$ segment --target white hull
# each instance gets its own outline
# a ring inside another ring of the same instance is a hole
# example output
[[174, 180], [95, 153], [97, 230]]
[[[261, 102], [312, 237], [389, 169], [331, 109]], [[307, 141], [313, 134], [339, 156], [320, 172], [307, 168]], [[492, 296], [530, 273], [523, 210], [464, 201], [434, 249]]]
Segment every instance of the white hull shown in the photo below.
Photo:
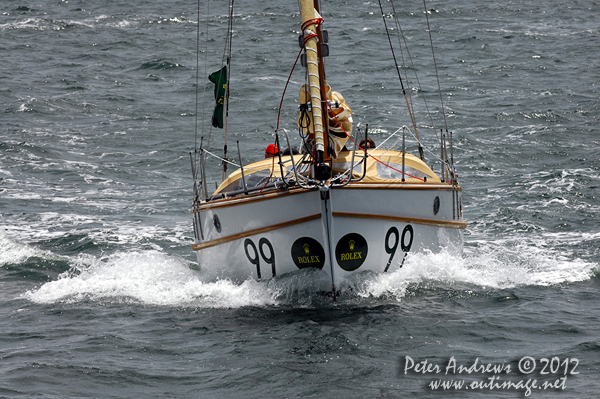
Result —
[[[299, 39], [301, 64], [305, 67], [306, 79], [299, 92], [298, 132], [302, 143], [300, 148], [293, 148], [286, 130], [280, 128], [278, 119], [275, 139], [265, 150], [265, 158], [244, 166], [238, 142], [239, 168], [223, 179], [212, 195], [207, 192], [205, 153], [201, 139], [200, 152], [192, 164], [194, 179], [194, 224], [195, 242], [192, 247], [196, 251], [199, 264], [207, 279], [227, 278], [236, 281], [271, 278], [307, 268], [321, 269], [328, 282], [326, 290], [335, 293], [345, 278], [360, 272], [384, 272], [402, 265], [407, 253], [438, 249], [451, 245], [462, 246], [462, 231], [467, 225], [462, 219], [462, 193], [454, 167], [452, 133], [441, 129], [438, 137], [440, 176], [436, 174], [426, 162], [410, 99], [398, 74], [413, 130], [405, 126], [398, 129], [378, 145], [368, 135], [368, 125], [364, 125], [364, 137], [359, 143], [363, 128], [353, 127], [353, 112], [341, 93], [334, 91], [325, 78], [324, 57], [328, 56], [328, 36], [324, 30], [319, 2], [300, 0], [301, 32]], [[229, 63], [208, 77], [215, 85], [215, 108], [211, 125], [227, 129], [229, 81]], [[414, 136], [418, 145], [419, 157], [407, 152], [406, 143], [407, 135]], [[227, 138], [223, 150], [227, 154]], [[395, 69], [400, 72], [394, 56]], [[384, 145], [396, 135], [395, 141]], [[225, 46], [231, 51], [229, 40]]]
[[296, 188], [286, 192], [271, 192], [202, 203], [194, 209], [195, 249], [202, 272], [207, 279], [227, 278], [238, 282], [249, 278], [262, 279], [275, 277], [307, 267], [318, 267], [327, 274], [334, 292], [343, 279], [354, 273], [367, 271], [384, 272], [401, 264], [406, 252], [435, 251], [449, 245], [462, 245], [462, 230], [466, 227], [461, 214], [462, 192], [460, 187], [443, 183], [395, 184], [351, 183], [342, 187], [306, 189]]

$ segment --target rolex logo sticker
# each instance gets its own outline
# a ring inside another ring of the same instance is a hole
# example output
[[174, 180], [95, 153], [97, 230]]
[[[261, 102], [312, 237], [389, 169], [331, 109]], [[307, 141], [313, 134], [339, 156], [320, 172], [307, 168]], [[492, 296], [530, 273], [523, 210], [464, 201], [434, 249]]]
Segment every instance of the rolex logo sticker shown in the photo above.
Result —
[[308, 237], [301, 237], [294, 242], [291, 249], [291, 256], [294, 263], [299, 268], [315, 267], [321, 269], [323, 268], [325, 261], [325, 253], [321, 244], [315, 239]]
[[336, 245], [335, 254], [338, 265], [345, 271], [353, 271], [359, 268], [364, 262], [367, 256], [368, 250], [368, 244], [364, 237], [356, 233], [349, 233], [340, 239]]

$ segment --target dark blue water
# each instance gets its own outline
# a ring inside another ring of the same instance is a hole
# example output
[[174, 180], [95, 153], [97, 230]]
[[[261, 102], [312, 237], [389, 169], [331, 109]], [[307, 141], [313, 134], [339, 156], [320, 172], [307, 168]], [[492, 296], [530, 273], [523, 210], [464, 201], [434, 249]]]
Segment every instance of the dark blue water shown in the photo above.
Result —
[[[195, 143], [196, 4], [179, 0], [114, 2], [56, 1], [34, 3], [5, 1], [0, 18], [0, 345], [0, 398], [136, 398], [140, 397], [257, 398], [337, 397], [360, 398], [488, 397], [595, 398], [600, 387], [600, 256], [600, 98], [600, 4], [591, 1], [427, 2], [448, 128], [454, 131], [455, 159], [464, 194], [465, 238], [463, 253], [411, 254], [402, 268], [386, 275], [362, 275], [335, 302], [302, 289], [313, 277], [309, 271], [271, 281], [203, 282], [192, 252], [190, 152]], [[257, 160], [273, 138], [281, 94], [298, 51], [299, 18], [295, 1], [270, 4], [236, 4], [233, 43], [229, 145], [240, 139], [245, 162]], [[328, 81], [352, 106], [355, 122], [369, 123], [376, 142], [408, 122], [377, 2], [335, 1], [322, 4], [332, 54], [327, 60]], [[424, 143], [435, 151], [434, 129], [444, 128], [422, 3], [395, 4], [410, 50], [419, 76], [424, 94], [433, 116], [430, 120], [420, 99], [413, 97]], [[223, 131], [210, 130], [212, 86], [204, 90], [204, 76], [221, 68], [227, 23], [226, 4], [201, 2], [199, 131], [216, 154], [222, 154]], [[294, 132], [301, 72], [294, 73], [285, 100], [280, 125]], [[431, 386], [441, 379], [466, 380], [467, 388], [445, 390]], [[219, 160], [209, 159], [209, 179], [220, 179]], [[480, 364], [509, 365], [508, 374], [475, 367]], [[473, 372], [444, 373], [453, 360]], [[483, 386], [493, 378], [513, 386]]]

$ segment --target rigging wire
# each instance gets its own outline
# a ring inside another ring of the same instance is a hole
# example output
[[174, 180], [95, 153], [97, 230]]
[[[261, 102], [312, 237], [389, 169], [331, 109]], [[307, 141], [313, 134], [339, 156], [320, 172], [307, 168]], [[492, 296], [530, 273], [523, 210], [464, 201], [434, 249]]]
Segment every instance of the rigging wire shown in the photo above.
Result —
[[[204, 76], [208, 76], [208, 40], [209, 30], [210, 14], [210, 10], [209, 6], [210, 0], [207, 0], [206, 28], [205, 50], [204, 65]], [[203, 109], [203, 120], [202, 124], [203, 128], [203, 135], [205, 131], [204, 125], [206, 118], [206, 114], [205, 110], [207, 101], [206, 100], [206, 88], [207, 84], [205, 79], [204, 82]], [[209, 126], [208, 137], [206, 147], [210, 149], [210, 142], [211, 140], [213, 127], [212, 122]], [[202, 159], [203, 166], [205, 173], [207, 172], [210, 174], [210, 178], [214, 181], [216, 181], [212, 170], [205, 167], [204, 159]], [[204, 187], [206, 187], [206, 182], [203, 182]], [[206, 174], [202, 178], [206, 179]], [[203, 156], [202, 152], [200, 155]]]
[[[199, 82], [200, 36], [200, 0], [197, 0], [197, 20], [196, 55], [196, 70], [195, 83], [196, 87], [195, 94], [195, 110], [194, 149], [197, 150], [199, 120], [198, 116], [199, 98]], [[205, 102], [206, 92], [206, 82], [203, 86], [203, 97], [202, 102], [203, 106], [202, 113], [202, 127], [201, 131], [204, 132], [205, 108], [206, 100]], [[210, 13], [209, 3], [207, 0], [206, 21], [206, 36], [208, 36], [209, 18]], [[208, 40], [206, 40], [205, 59], [204, 61], [205, 69], [204, 73], [207, 74], [207, 64], [206, 59], [208, 52]]]
[[[225, 108], [225, 132], [223, 154], [224, 152], [224, 158], [227, 159], [228, 128], [229, 105], [230, 77], [231, 70], [230, 66], [232, 50], [233, 21], [234, 0], [230, 0], [229, 6], [228, 25], [228, 32], [226, 41], [226, 45], [223, 56], [225, 59], [227, 75], [226, 78], [226, 88], [224, 96]], [[225, 161], [222, 165], [222, 180], [225, 180], [227, 172], [227, 164]]]
[[[403, 173], [402, 171], [398, 170], [386, 163], [375, 157], [367, 152], [366, 155], [374, 160], [379, 163], [395, 171], [407, 176], [423, 181], [424, 179], [413, 176], [407, 173]], [[339, 126], [348, 138], [355, 146], [359, 146], [358, 145], [351, 136], [343, 127], [341, 123], [337, 118], [331, 106], [327, 100], [326, 103], [331, 113], [335, 119]], [[323, 89], [321, 88], [322, 95], [324, 95]], [[419, 146], [422, 150], [420, 143]], [[366, 142], [365, 145], [366, 147]]]
[[[316, 36], [316, 34], [306, 36], [304, 39], [303, 45], [299, 52], [293, 65], [287, 81], [283, 91], [278, 114], [277, 125], [277, 130], [279, 130], [280, 113], [286, 91], [295, 67], [307, 41], [311, 38]], [[356, 145], [357, 144], [350, 135], [343, 127], [334, 112], [329, 101], [325, 101], [331, 113], [339, 126], [348, 138]], [[313, 20], [306, 21], [302, 26], [302, 30], [304, 30], [305, 26], [312, 23], [323, 24], [323, 18], [316, 18]], [[402, 173], [391, 166], [369, 154], [366, 155], [385, 166], [398, 172]], [[406, 94], [399, 71], [398, 72], [403, 92], [406, 99]], [[416, 137], [419, 144], [419, 149], [422, 154], [423, 150], [419, 139]], [[320, 87], [322, 98], [326, 98], [323, 88]], [[405, 173], [405, 175], [422, 180], [422, 179], [415, 177]], [[394, 55], [394, 60], [396, 64], [396, 68], [398, 71], [396, 60]], [[271, 172], [272, 176], [274, 165], [274, 161]], [[262, 190], [266, 187], [266, 183]], [[388, 40], [389, 38], [389, 32], [388, 34]], [[411, 114], [411, 120], [412, 118], [412, 112]], [[387, 32], [387, 25], [386, 30]]]
[[[195, 202], [198, 194], [197, 187], [198, 174], [201, 168], [204, 169], [204, 158], [202, 151], [198, 151], [198, 138], [199, 118], [198, 114], [199, 102], [199, 87], [200, 39], [200, 28], [201, 24], [200, 15], [200, 0], [197, 0], [197, 19], [196, 23], [197, 27], [196, 48], [196, 67], [195, 86], [194, 137], [194, 154], [192, 157], [193, 187], [194, 187], [194, 200]], [[202, 126], [201, 131], [204, 132], [204, 127], [206, 103], [206, 82], [203, 86]], [[208, 36], [209, 17], [210, 13], [209, 3], [207, 0], [206, 19], [206, 36]], [[201, 175], [201, 182], [202, 192], [206, 195], [205, 175]], [[208, 42], [206, 39], [205, 63], [205, 76], [207, 66], [206, 57], [208, 53]], [[202, 139], [200, 145], [202, 148]]]
[[221, 67], [226, 62], [228, 57], [231, 57], [231, 45], [233, 26], [233, 10], [234, 0], [230, 0], [228, 7], [229, 11], [228, 14], [228, 22], [227, 35], [223, 55]]
[[[284, 88], [281, 98], [278, 113], [276, 127], [276, 132], [279, 132], [279, 127], [281, 110], [283, 103], [286, 91], [292, 76], [294, 70], [301, 55], [304, 49], [303, 45], [300, 50], [292, 67]], [[273, 160], [269, 177], [259, 193], [263, 193], [262, 192], [266, 186], [270, 181], [272, 174], [273, 176], [274, 168], [275, 156], [273, 156]], [[317, 36], [315, 35], [307, 35], [310, 37], [305, 38], [304, 43], [305, 44], [308, 39]], [[282, 151], [279, 147], [277, 151]], [[290, 152], [292, 152], [291, 149], [290, 147]], [[279, 143], [274, 143], [277, 144]], [[293, 157], [293, 152], [292, 155]]]
[[[279, 127], [281, 110], [285, 95], [287, 88], [291, 80], [292, 75], [294, 70], [301, 55], [303, 50], [303, 46], [299, 52], [293, 65], [285, 85], [282, 95], [279, 107], [276, 126], [276, 130], [279, 130]], [[305, 44], [307, 39], [314, 36], [310, 35], [309, 36], [311, 37], [306, 38], [304, 42]]]
[[[233, 28], [233, 6], [234, 0], [229, 0], [228, 24], [226, 40], [223, 52], [221, 67], [222, 68], [231, 56], [232, 51], [231, 44]], [[207, 142], [207, 147], [210, 148], [211, 139], [212, 135], [212, 125], [210, 126]], [[228, 68], [227, 73], [227, 85], [229, 86], [229, 82], [230, 68]], [[208, 36], [208, 21], [209, 23], [208, 9], [207, 11], [207, 38]], [[206, 70], [207, 62], [205, 62], [205, 75], [208, 76], [208, 74]], [[207, 50], [206, 55], [208, 52], [208, 39], [207, 42]], [[227, 92], [229, 91], [229, 87], [228, 88], [225, 95], [227, 98]], [[226, 109], [226, 114], [228, 113], [228, 109]], [[208, 4], [210, 1], [207, 1]]]
[[[397, 61], [391, 40], [389, 32], [385, 18], [385, 14], [382, 7], [381, 0], [378, 0], [381, 13], [390, 47], [394, 61], [396, 71], [398, 75], [402, 90], [402, 92], [406, 102], [410, 118], [413, 125], [414, 130], [418, 138], [418, 134], [416, 123], [413, 112], [409, 104], [408, 99], [406, 92], [399, 69]], [[420, 158], [424, 161], [424, 154], [422, 146], [420, 140], [418, 139], [419, 151]]]
[[[315, 34], [305, 36], [303, 44], [298, 54], [292, 67], [284, 88], [281, 98], [278, 113], [276, 127], [276, 132], [280, 130], [279, 126], [280, 122], [280, 116], [283, 103], [287, 88], [291, 80], [292, 75], [300, 57], [304, 49], [306, 42], [310, 39], [318, 36]], [[314, 20], [310, 20], [302, 25], [302, 32], [305, 28], [305, 25], [312, 23], [316, 23], [323, 24], [323, 18], [315, 18]], [[265, 184], [262, 188], [259, 193], [261, 193], [269, 182], [274, 170], [274, 156], [273, 159], [273, 163], [271, 169], [271, 173]], [[278, 150], [281, 151], [280, 147]]]
[[[197, 151], [198, 131], [198, 107], [199, 101], [198, 97], [199, 79], [199, 64], [200, 42], [200, 0], [198, 0], [197, 13], [197, 40], [196, 51], [197, 55], [196, 70], [196, 107], [195, 150], [197, 154], [196, 159], [197, 165], [202, 155]], [[233, 30], [233, 6], [234, 0], [229, 0], [228, 25], [227, 34], [221, 66], [221, 69], [225, 62], [231, 58], [231, 45]], [[206, 81], [203, 86], [203, 96], [202, 101], [203, 105], [202, 116], [202, 129], [203, 136], [205, 131], [206, 107]], [[204, 75], [208, 77], [208, 39], [205, 39], [205, 46], [204, 69]], [[209, 1], [207, 1], [206, 12], [206, 38], [208, 38], [209, 30], [210, 12]], [[211, 148], [211, 141], [213, 128], [212, 123], [208, 130], [208, 136], [204, 150], [207, 151], [206, 148]], [[226, 160], [227, 150], [227, 128], [225, 128], [225, 142], [224, 153]], [[210, 175], [211, 179], [215, 180], [214, 175], [210, 169], [205, 169]], [[227, 83], [229, 86], [230, 70], [228, 66], [227, 71]], [[227, 100], [226, 117], [228, 116], [228, 102]], [[226, 96], [229, 91], [228, 86]], [[227, 163], [223, 163], [225, 166]]]
[[199, 90], [199, 61], [200, 29], [200, 0], [198, 0], [197, 5], [197, 23], [196, 59], [196, 63], [195, 92], [195, 118], [194, 141], [194, 146], [195, 152], [197, 148], [198, 126], [198, 108], [199, 100], [198, 102]]
[[[199, 77], [200, 41], [200, 0], [197, 1], [197, 32], [196, 55], [195, 100], [195, 114], [194, 149], [195, 154], [196, 152], [195, 163], [197, 166], [200, 161], [200, 154], [198, 151], [198, 135], [199, 119], [198, 115], [199, 99]], [[206, 99], [206, 83], [203, 84], [202, 109], [202, 121], [201, 132], [204, 133], [205, 129]], [[208, 37], [210, 8], [209, 7], [209, 1], [207, 1], [206, 18], [206, 37]], [[208, 39], [205, 42], [204, 69], [204, 74], [207, 75], [207, 60], [206, 60], [208, 53]], [[198, 172], [198, 168], [196, 167], [196, 173]]]
[[[408, 45], [406, 41], [406, 37], [403, 32], [398, 16], [395, 9], [394, 1], [390, 0], [394, 16], [395, 22], [397, 29], [398, 40], [400, 49], [405, 48], [409, 60], [414, 73], [415, 79], [420, 93], [423, 100], [426, 111], [430, 119], [431, 125], [439, 142], [439, 139], [431, 111], [430, 112], [429, 107], [416, 70]], [[405, 69], [406, 77], [408, 82], [408, 75]], [[404, 42], [404, 46], [402, 46], [402, 41]]]
[[[410, 134], [416, 139], [419, 145], [419, 149], [422, 158], [423, 148], [417, 133], [412, 109], [408, 103], [410, 94], [407, 95], [398, 66], [394, 52], [382, 7], [381, 0], [379, 0], [379, 4], [395, 64], [403, 94], [407, 102], [409, 112], [415, 131], [414, 133], [407, 129]], [[231, 47], [233, 28], [232, 29], [233, 19], [233, 6], [234, 0], [229, 0], [228, 31], [223, 56], [222, 65], [231, 58], [232, 46]], [[197, 149], [198, 111], [198, 95], [199, 79], [198, 75], [199, 65], [200, 15], [200, 0], [198, 0], [198, 18], [197, 41], [197, 60], [196, 89], [196, 111], [195, 146]], [[399, 24], [398, 18], [394, 7], [393, 0], [391, 0], [395, 22], [398, 29], [398, 38], [402, 52], [402, 46], [400, 39], [400, 34], [402, 35], [409, 58], [414, 71], [416, 80], [419, 86], [420, 91], [422, 92], [421, 86], [415, 69], [414, 64], [406, 43], [406, 39]], [[279, 127], [281, 110], [285, 94], [295, 67], [303, 50], [303, 45], [295, 61], [283, 91], [277, 118], [277, 130]], [[434, 58], [434, 62], [440, 97], [442, 101], [441, 88], [437, 67], [433, 50], [433, 46], [429, 21], [427, 17], [428, 29], [432, 51]], [[222, 158], [214, 154], [207, 150], [203, 150], [208, 154], [220, 160], [225, 164], [231, 164], [237, 166], [234, 162], [229, 161], [226, 156], [226, 143], [225, 146], [225, 156]], [[368, 154], [367, 155], [383, 165], [398, 172], [402, 173], [391, 166]], [[207, 1], [207, 14], [206, 25], [208, 34], [209, 10]], [[430, 117], [432, 118], [425, 99], [423, 95], [425, 106]], [[356, 143], [348, 133], [344, 131], [347, 137], [356, 145]], [[210, 141], [212, 130], [211, 128], [208, 139], [208, 146], [210, 149]], [[442, 102], [442, 108], [445, 125], [446, 123], [444, 108]], [[313, 36], [312, 35], [304, 39], [304, 43]], [[337, 119], [334, 113], [334, 117], [341, 128], [341, 124]], [[428, 153], [435, 155], [432, 151], [426, 148]], [[230, 71], [228, 67], [228, 83], [229, 85], [229, 79]], [[204, 86], [204, 96], [206, 92], [206, 83]], [[315, 19], [312, 23], [322, 22]], [[417, 177], [406, 174], [407, 176], [415, 178]], [[404, 63], [404, 54], [402, 53], [402, 59]], [[426, 17], [427, 15], [427, 9], [425, 8]], [[328, 105], [332, 113], [331, 107], [328, 103]], [[225, 137], [225, 144], [227, 141], [227, 137]], [[267, 182], [271, 179], [269, 175]], [[205, 51], [205, 56], [209, 52]], [[205, 61], [205, 71], [207, 64]], [[439, 158], [437, 155], [433, 158]], [[410, 102], [412, 106], [412, 98]], [[431, 121], [433, 126], [433, 118]], [[408, 75], [406, 79], [408, 82]]]
[[425, 10], [425, 14], [427, 23], [428, 31], [430, 42], [430, 46], [432, 53], [433, 60], [438, 87], [438, 91], [440, 96], [440, 101], [442, 110], [442, 114], [444, 121], [444, 125], [446, 129], [448, 129], [447, 124], [441, 88], [436, 60], [435, 55], [432, 38], [430, 25], [428, 16], [428, 12], [425, 0], [423, 0]]
[[[414, 104], [413, 106], [410, 84], [404, 56], [404, 52], [402, 44], [400, 38], [400, 34], [403, 33], [401, 28], [397, 17], [393, 0], [389, 0], [392, 6], [393, 14], [397, 30], [396, 33], [397, 33], [400, 52], [401, 54], [404, 76], [406, 80], [408, 88], [407, 93], [409, 101], [414, 110]], [[410, 59], [410, 54], [408, 51], [408, 46], [406, 46], [406, 50], [408, 55]]]

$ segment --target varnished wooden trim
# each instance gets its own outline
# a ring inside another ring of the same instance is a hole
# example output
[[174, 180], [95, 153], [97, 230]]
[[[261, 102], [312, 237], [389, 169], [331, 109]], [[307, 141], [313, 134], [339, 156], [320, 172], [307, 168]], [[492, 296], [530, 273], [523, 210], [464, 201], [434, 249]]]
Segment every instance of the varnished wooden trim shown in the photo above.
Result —
[[191, 213], [195, 213], [207, 210], [228, 207], [256, 202], [299, 194], [310, 191], [312, 191], [308, 189], [297, 188], [289, 191], [277, 192], [273, 193], [257, 194], [242, 195], [235, 197], [216, 200], [202, 204], [192, 209]]
[[378, 182], [361, 182], [357, 183], [352, 183], [342, 187], [334, 187], [334, 189], [364, 189], [387, 190], [453, 190], [462, 191], [461, 186], [452, 186], [451, 184], [441, 183], [397, 183], [389, 184]]
[[[289, 191], [272, 192], [263, 194], [258, 194], [242, 195], [230, 198], [226, 198], [204, 203], [192, 209], [191, 213], [195, 213], [207, 210], [228, 207], [257, 202], [299, 194], [311, 191], [317, 191], [317, 189], [312, 189], [294, 188]], [[463, 191], [460, 186], [453, 186], [448, 183], [392, 183], [370, 182], [359, 182], [357, 183], [351, 183], [345, 186], [333, 186], [331, 190], [346, 189], [364, 189], [387, 190], [452, 190]]]
[[457, 221], [447, 221], [427, 219], [395, 216], [388, 215], [368, 214], [358, 213], [338, 212], [334, 211], [331, 216], [338, 217], [357, 218], [381, 220], [388, 220], [407, 223], [412, 223], [459, 229], [465, 229], [469, 225], [465, 222]]
[[211, 247], [239, 239], [248, 237], [253, 235], [260, 234], [270, 231], [283, 228], [294, 225], [299, 224], [321, 218], [321, 214], [315, 214], [309, 216], [277, 224], [256, 229], [240, 233], [201, 243], [193, 244], [192, 247], [193, 250], [199, 250]]

